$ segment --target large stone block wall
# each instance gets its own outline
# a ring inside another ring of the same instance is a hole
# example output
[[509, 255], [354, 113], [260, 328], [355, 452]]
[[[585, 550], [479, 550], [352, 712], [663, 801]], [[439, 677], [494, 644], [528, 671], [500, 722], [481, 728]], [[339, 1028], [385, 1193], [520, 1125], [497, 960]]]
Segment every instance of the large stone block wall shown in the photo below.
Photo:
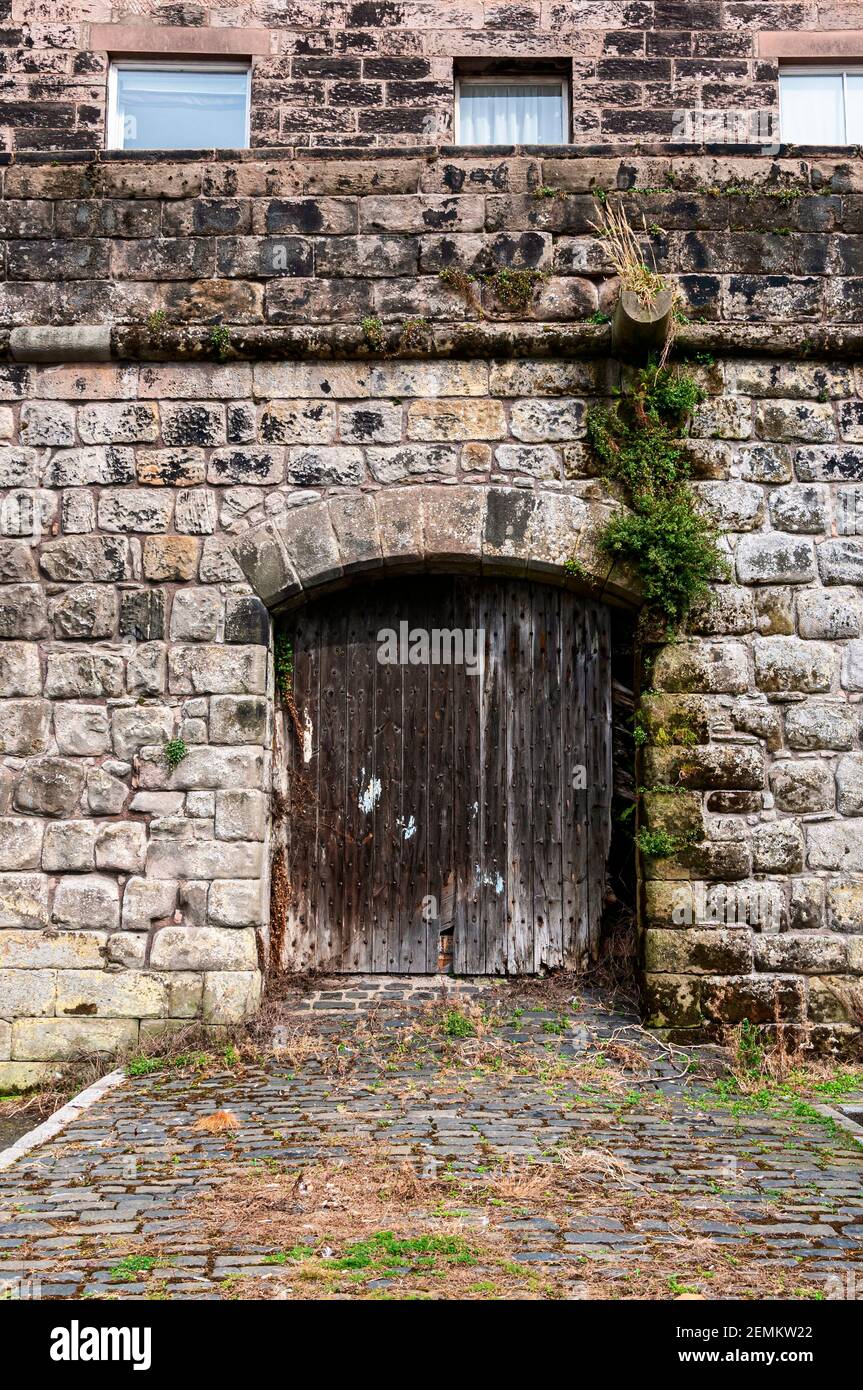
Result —
[[[0, 405], [0, 1084], [25, 1084], [80, 1047], [126, 1048], [153, 1029], [199, 1017], [218, 1027], [256, 1010], [267, 957], [274, 713], [270, 609], [330, 581], [349, 582], [376, 568], [462, 568], [568, 582], [563, 563], [576, 555], [595, 593], [637, 604], [631, 575], [606, 573], [595, 541], [615, 505], [585, 445], [586, 410], [622, 383], [606, 319], [619, 289], [594, 224], [604, 196], [620, 195], [689, 306], [678, 336], [707, 393], [692, 422], [690, 445], [697, 494], [722, 531], [732, 570], [680, 641], [647, 654], [641, 768], [644, 825], [678, 836], [678, 854], [642, 863], [641, 893], [649, 1018], [673, 1036], [706, 1036], [741, 1018], [802, 1028], [817, 1044], [845, 1045], [859, 1030], [863, 932], [863, 530], [862, 185], [859, 158], [816, 153], [775, 158], [675, 149], [466, 156], [449, 151], [343, 151], [334, 156], [124, 158], [16, 153], [3, 157]], [[521, 267], [543, 272], [526, 306], [505, 305], [488, 275]], [[468, 296], [439, 277], [452, 265], [476, 274]], [[163, 752], [174, 737], [190, 750], [173, 772]], [[377, 344], [360, 321], [380, 318]]]
[[[0, 348], [7, 328], [32, 324], [108, 323], [127, 331], [114, 342], [117, 354], [168, 356], [185, 345], [169, 335], [173, 325], [199, 326], [198, 351], [208, 351], [207, 325], [230, 324], [239, 350], [250, 333], [270, 332], [284, 345], [284, 330], [296, 328], [314, 353], [316, 330], [379, 319], [396, 349], [406, 320], [420, 317], [430, 329], [458, 326], [462, 348], [486, 352], [490, 335], [526, 324], [557, 325], [562, 348], [574, 327], [601, 343], [618, 288], [606, 249], [596, 233], [604, 197], [616, 194], [643, 241], [646, 259], [675, 277], [683, 309], [695, 325], [777, 326], [810, 348], [821, 325], [860, 324], [863, 307], [863, 165], [852, 153], [767, 156], [675, 147], [665, 150], [612, 149], [586, 156], [571, 148], [540, 156], [469, 155], [438, 150], [398, 152], [345, 151], [314, 159], [292, 149], [261, 157], [207, 156], [1, 156], [4, 261], [0, 267]], [[536, 272], [533, 293], [515, 307], [500, 295], [493, 276], [507, 270]], [[469, 294], [445, 277], [455, 270], [475, 276]]]
[[[572, 139], [577, 143], [672, 139], [680, 112], [742, 111], [772, 121], [777, 111], [777, 57], [758, 38], [769, 31], [853, 32], [853, 56], [860, 56], [863, 5], [852, 0], [553, 0], [252, 0], [248, 3], [33, 3], [29, 0], [2, 0], [3, 77], [0, 125], [7, 150], [77, 150], [104, 145], [108, 54], [129, 52], [130, 32], [153, 34], [153, 51], [176, 56], [189, 51], [216, 57], [243, 52], [241, 32], [253, 30], [246, 51], [253, 55], [252, 145], [375, 145], [453, 139], [454, 63], [562, 61], [573, 82]], [[131, 51], [142, 53], [139, 37]]]
[[[612, 505], [583, 441], [588, 403], [609, 398], [625, 368], [605, 359], [80, 364], [0, 366], [0, 473], [5, 534], [0, 544], [0, 1083], [23, 1084], [80, 1047], [122, 1048], [169, 1020], [239, 1021], [257, 1008], [266, 953], [273, 691], [267, 602], [387, 563], [526, 572], [564, 583], [563, 560], [575, 553], [602, 585], [595, 535]], [[699, 499], [724, 532], [732, 574], [682, 639], [655, 652], [648, 679], [642, 772], [647, 822], [688, 832], [679, 856], [643, 864], [650, 1018], [679, 1037], [745, 1018], [805, 1025], [818, 1043], [844, 1043], [855, 1033], [855, 995], [863, 975], [863, 537], [855, 529], [863, 494], [863, 372], [852, 363], [728, 358], [697, 368], [708, 395], [693, 419], [690, 445]], [[172, 772], [163, 760], [166, 741], [184, 739], [189, 754]], [[625, 575], [610, 586], [620, 602], [628, 596]], [[740, 906], [735, 917], [714, 909], [728, 898]]]

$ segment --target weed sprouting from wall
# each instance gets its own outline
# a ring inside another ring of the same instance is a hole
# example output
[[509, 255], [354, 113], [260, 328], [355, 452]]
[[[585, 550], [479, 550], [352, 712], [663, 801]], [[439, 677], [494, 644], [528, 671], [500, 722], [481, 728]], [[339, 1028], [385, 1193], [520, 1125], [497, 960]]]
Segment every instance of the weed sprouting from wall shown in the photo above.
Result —
[[642, 854], [648, 857], [661, 859], [672, 857], [692, 842], [692, 837], [679, 836], [671, 833], [664, 828], [654, 829], [643, 827], [638, 830], [635, 838], [635, 842]]
[[425, 316], [412, 316], [404, 320], [399, 339], [399, 350], [406, 352], [426, 351], [430, 347], [432, 339], [432, 331], [430, 321]]
[[231, 334], [227, 326], [223, 324], [217, 324], [211, 328], [209, 339], [210, 348], [217, 360], [222, 361], [226, 357], [231, 345]]
[[274, 651], [275, 679], [277, 687], [283, 699], [287, 700], [293, 693], [294, 659], [293, 648], [287, 633], [277, 628], [274, 640]]
[[722, 576], [726, 566], [718, 546], [718, 534], [699, 510], [689, 480], [689, 465], [679, 437], [702, 394], [694, 379], [682, 369], [662, 367], [653, 362], [637, 373], [632, 386], [611, 409], [597, 408], [588, 413], [587, 437], [608, 481], [620, 485], [630, 509], [611, 518], [599, 538], [600, 547], [609, 558], [628, 565], [639, 575], [647, 617], [662, 619], [669, 635], [682, 624], [694, 603], [706, 595], [711, 581]]
[[163, 749], [163, 758], [168, 768], [173, 772], [188, 755], [188, 748], [186, 742], [180, 737], [166, 742]]
[[375, 352], [382, 352], [385, 346], [385, 341], [382, 321], [379, 317], [370, 315], [363, 318], [361, 326], [364, 337], [370, 349]]
[[601, 204], [601, 220], [590, 224], [603, 241], [610, 261], [619, 277], [623, 288], [635, 294], [641, 304], [649, 308], [668, 287], [666, 280], [655, 268], [647, 265], [637, 236], [630, 224], [624, 206], [606, 201]]
[[461, 267], [450, 266], [443, 269], [439, 272], [439, 280], [461, 296], [468, 305], [482, 318], [484, 314], [477, 286], [477, 276]]
[[498, 301], [513, 313], [523, 314], [530, 308], [536, 291], [549, 277], [549, 272], [532, 269], [515, 269], [503, 268], [485, 277], [485, 282], [489, 285]]

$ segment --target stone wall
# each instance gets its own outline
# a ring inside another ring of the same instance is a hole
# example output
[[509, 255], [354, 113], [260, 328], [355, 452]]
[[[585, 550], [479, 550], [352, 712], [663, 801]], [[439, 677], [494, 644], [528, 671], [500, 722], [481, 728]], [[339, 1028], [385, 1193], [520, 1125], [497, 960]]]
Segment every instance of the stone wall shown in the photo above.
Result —
[[[821, 325], [859, 325], [863, 308], [863, 170], [853, 154], [767, 157], [677, 146], [638, 153], [619, 148], [589, 157], [571, 149], [536, 157], [349, 151], [313, 159], [288, 149], [265, 158], [158, 156], [1, 156], [4, 261], [0, 271], [0, 337], [14, 325], [104, 323], [129, 330], [115, 338], [115, 353], [156, 356], [213, 350], [206, 327], [197, 338], [172, 338], [172, 325], [229, 325], [235, 350], [243, 350], [244, 335], [279, 329], [268, 350], [332, 350], [314, 331], [327, 325], [359, 327], [365, 317], [379, 318], [392, 349], [410, 350], [398, 336], [410, 317], [446, 327], [439, 346], [453, 351], [452, 326], [463, 326], [458, 347], [486, 352], [492, 331], [527, 324], [556, 325], [562, 334], [550, 347], [572, 351], [574, 327], [594, 349], [607, 341], [606, 321], [617, 293], [617, 282], [596, 228], [604, 198], [615, 193], [641, 235], [648, 261], [675, 276], [684, 309], [694, 324], [775, 325], [811, 349]], [[512, 305], [501, 295], [497, 272], [524, 269], [536, 277], [525, 304]], [[456, 270], [475, 277], [465, 292], [446, 277]]]
[[[291, 595], [272, 553], [305, 589], [387, 560], [421, 565], [447, 550], [453, 567], [519, 568], [520, 547], [528, 570], [561, 582], [563, 560], [575, 553], [598, 575], [595, 536], [610, 503], [583, 444], [585, 405], [613, 389], [621, 368], [607, 361], [488, 361], [7, 366], [0, 370], [3, 504], [1, 636], [0, 1059], [3, 1083], [28, 1081], [46, 1061], [80, 1046], [125, 1046], [166, 1018], [232, 1022], [255, 1010], [260, 993], [258, 930], [266, 919], [272, 689], [267, 612], [248, 581], [270, 602]], [[645, 782], [687, 790], [647, 797], [647, 820], [695, 831], [691, 849], [646, 865], [647, 960], [653, 1021], [680, 1029], [715, 1020], [793, 1018], [839, 1037], [853, 1016], [832, 987], [863, 975], [863, 601], [863, 540], [843, 533], [863, 498], [863, 374], [851, 365], [729, 359], [699, 370], [708, 394], [692, 425], [698, 495], [724, 531], [734, 574], [687, 637], [657, 654], [646, 704]], [[712, 908], [696, 885], [719, 883], [744, 904], [740, 925], [703, 925]], [[541, 527], [526, 540], [516, 521], [526, 502], [539, 505]], [[190, 752], [172, 773], [164, 762], [164, 743], [182, 736]], [[679, 913], [694, 882], [692, 913]]]
[[[628, 369], [613, 359], [606, 316], [618, 288], [591, 222], [609, 189], [658, 225], [653, 242], [693, 307], [677, 338], [708, 394], [693, 418], [689, 448], [698, 498], [722, 530], [732, 571], [679, 641], [649, 654], [641, 774], [647, 828], [670, 827], [686, 848], [641, 866], [650, 1020], [676, 1037], [709, 1036], [725, 1022], [786, 1020], [821, 1044], [845, 1045], [858, 1032], [863, 951], [863, 520], [863, 373], [859, 365], [861, 166], [856, 158], [740, 158], [669, 151], [641, 155], [464, 158], [430, 153], [184, 160], [59, 158], [16, 154], [3, 167], [5, 249], [0, 306], [0, 1085], [27, 1083], [82, 1046], [111, 1052], [172, 1021], [237, 1022], [257, 1008], [267, 950], [274, 700], [269, 609], [377, 569], [450, 568], [526, 574], [637, 604], [632, 576], [606, 573], [596, 538], [615, 505], [583, 441], [589, 403], [608, 400]], [[523, 309], [501, 303], [493, 277], [459, 293], [438, 274], [449, 263], [486, 275], [530, 266], [548, 271]], [[164, 745], [183, 739], [188, 755], [171, 772]], [[381, 344], [360, 322], [372, 310], [380, 318]], [[563, 573], [574, 555], [585, 578]]]
[[[543, 61], [562, 60], [573, 84], [572, 139], [577, 143], [670, 139], [681, 120], [674, 113], [744, 111], [769, 123], [777, 110], [777, 49], [762, 38], [775, 30], [839, 36], [835, 52], [860, 57], [863, 6], [855, 0], [578, 0], [249, 0], [243, 4], [151, 3], [87, 4], [2, 0], [4, 72], [0, 125], [7, 149], [60, 151], [103, 146], [108, 54], [159, 52], [216, 56], [253, 55], [252, 145], [376, 145], [453, 139], [454, 64], [522, 63], [530, 70]], [[803, 43], [803, 55], [824, 53]]]

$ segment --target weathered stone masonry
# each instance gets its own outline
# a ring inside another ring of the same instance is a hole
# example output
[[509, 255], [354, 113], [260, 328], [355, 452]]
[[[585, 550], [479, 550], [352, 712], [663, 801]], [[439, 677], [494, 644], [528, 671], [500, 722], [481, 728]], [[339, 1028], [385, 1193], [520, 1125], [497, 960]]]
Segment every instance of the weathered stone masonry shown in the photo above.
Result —
[[[778, 56], [847, 55], [846, 36], [863, 31], [863, 6], [856, 0], [246, 0], [242, 3], [83, 4], [61, 0], [2, 0], [3, 83], [0, 122], [8, 150], [85, 150], [104, 143], [107, 63], [110, 54], [248, 56], [252, 61], [252, 146], [298, 145], [354, 147], [452, 140], [454, 68], [526, 65], [527, 72], [552, 62], [572, 83], [572, 138], [577, 144], [674, 138], [682, 111], [745, 111], [769, 126], [778, 111]], [[776, 33], [806, 38], [802, 49], [769, 41]], [[813, 49], [813, 35], [833, 44]]]
[[[859, 366], [863, 181], [858, 160], [787, 152], [777, 161], [668, 149], [631, 155], [402, 156], [151, 159], [14, 159], [4, 167], [5, 279], [0, 287], [2, 539], [0, 543], [0, 1083], [24, 1084], [79, 1047], [121, 1048], [170, 1019], [230, 1023], [256, 1010], [267, 943], [273, 684], [269, 608], [382, 569], [468, 568], [569, 582], [562, 565], [573, 555], [612, 602], [637, 603], [631, 576], [607, 573], [595, 539], [614, 505], [583, 443], [587, 405], [610, 395], [627, 369], [610, 357], [609, 326], [589, 319], [614, 301], [615, 285], [591, 225], [598, 205], [591, 189], [622, 190], [635, 219], [644, 211], [664, 267], [676, 272], [697, 321], [681, 329], [680, 348], [703, 355], [695, 369], [707, 393], [690, 430], [697, 494], [723, 530], [732, 574], [681, 641], [652, 654], [641, 782], [684, 789], [645, 797], [647, 823], [688, 831], [693, 842], [676, 857], [644, 863], [642, 889], [650, 1018], [677, 1036], [706, 1036], [723, 1021], [784, 1019], [809, 1026], [815, 1042], [844, 1044], [853, 1036], [863, 958], [863, 543], [856, 520], [863, 500], [863, 372]], [[476, 281], [486, 317], [438, 277], [448, 263], [486, 273], [514, 264], [547, 271], [526, 314], [501, 304], [490, 281]], [[14, 360], [52, 352], [31, 323], [70, 327], [66, 349], [107, 360], [59, 363]], [[388, 348], [371, 352], [358, 320], [379, 314]], [[172, 773], [162, 754], [168, 739], [183, 737], [189, 754]], [[716, 925], [716, 902], [740, 902], [741, 925]], [[427, 318], [406, 349], [405, 320]], [[229, 344], [210, 337], [222, 320]]]

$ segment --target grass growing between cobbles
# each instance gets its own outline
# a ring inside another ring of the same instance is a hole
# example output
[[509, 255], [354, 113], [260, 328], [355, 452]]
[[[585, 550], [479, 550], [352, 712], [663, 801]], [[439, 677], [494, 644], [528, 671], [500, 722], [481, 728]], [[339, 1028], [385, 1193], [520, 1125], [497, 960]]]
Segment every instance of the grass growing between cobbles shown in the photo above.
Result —
[[[824, 1285], [803, 1271], [764, 1269], [769, 1243], [764, 1233], [749, 1233], [729, 1203], [715, 1196], [693, 1203], [680, 1196], [635, 1184], [627, 1165], [600, 1150], [562, 1151], [550, 1163], [491, 1162], [482, 1177], [443, 1175], [424, 1179], [407, 1165], [389, 1164], [378, 1154], [355, 1149], [349, 1161], [276, 1176], [239, 1175], [199, 1209], [214, 1238], [235, 1249], [235, 1233], [242, 1228], [250, 1262], [263, 1266], [261, 1274], [227, 1275], [220, 1293], [229, 1298], [328, 1299], [671, 1298], [694, 1293], [707, 1297], [824, 1297]], [[596, 1234], [578, 1249], [548, 1250], [551, 1229], [582, 1228], [586, 1223]], [[609, 1271], [608, 1233], [633, 1237], [628, 1254]], [[737, 1220], [739, 1238], [730, 1249], [704, 1233], [705, 1222], [730, 1230]], [[523, 1232], [534, 1229], [543, 1249], [526, 1249]], [[639, 1229], [644, 1220], [662, 1231], [662, 1239]]]
[[257, 1036], [204, 1041], [193, 1032], [168, 1041], [160, 1052], [129, 1059], [131, 1083], [99, 1103], [80, 1142], [77, 1122], [53, 1146], [50, 1166], [0, 1186], [3, 1219], [23, 1227], [13, 1255], [35, 1271], [50, 1270], [64, 1296], [159, 1299], [199, 1297], [335, 1300], [627, 1299], [825, 1297], [833, 1269], [863, 1277], [863, 1154], [813, 1108], [856, 1092], [860, 1070], [766, 1049], [752, 1030], [741, 1030], [723, 1056], [667, 1047], [571, 984], [543, 991], [504, 988], [422, 1004], [366, 1005], [351, 1014], [287, 1013], [269, 1047]]

